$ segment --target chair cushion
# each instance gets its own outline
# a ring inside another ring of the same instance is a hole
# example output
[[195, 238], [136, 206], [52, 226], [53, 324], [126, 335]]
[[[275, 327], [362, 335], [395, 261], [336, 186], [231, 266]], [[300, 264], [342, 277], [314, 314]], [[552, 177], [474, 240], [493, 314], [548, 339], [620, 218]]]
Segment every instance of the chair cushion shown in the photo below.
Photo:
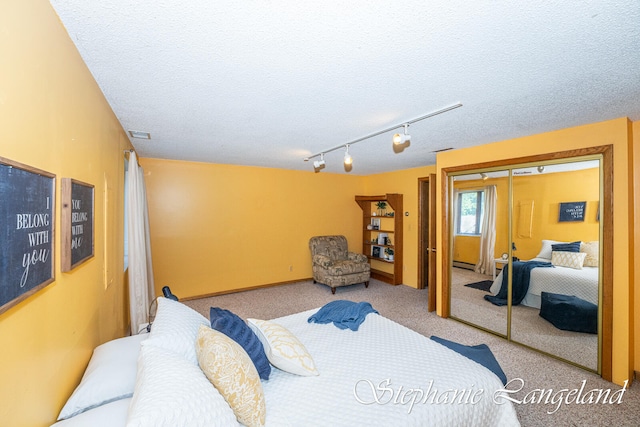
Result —
[[366, 272], [370, 270], [370, 265], [367, 263], [363, 263], [352, 261], [344, 260], [339, 261], [334, 261], [330, 266], [326, 267], [326, 275], [338, 276]]
[[539, 315], [559, 329], [570, 331], [581, 332], [596, 334], [598, 327], [598, 309], [597, 305], [574, 296], [542, 292], [541, 295], [541, 306]]

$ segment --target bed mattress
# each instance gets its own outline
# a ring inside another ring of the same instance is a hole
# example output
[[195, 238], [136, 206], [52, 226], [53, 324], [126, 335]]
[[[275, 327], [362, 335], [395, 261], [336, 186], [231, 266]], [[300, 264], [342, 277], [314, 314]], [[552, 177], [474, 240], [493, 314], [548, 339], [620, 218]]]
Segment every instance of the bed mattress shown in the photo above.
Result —
[[[307, 319], [316, 309], [272, 320], [288, 329], [299, 338], [313, 357], [320, 376], [300, 377], [273, 368], [270, 380], [263, 382], [267, 409], [266, 426], [374, 426], [401, 426], [519, 425], [512, 403], [496, 404], [493, 400], [495, 390], [504, 387], [495, 374], [477, 363], [415, 332], [379, 315], [369, 314], [358, 331], [340, 330], [332, 324], [307, 323]], [[420, 390], [431, 397], [420, 399]], [[459, 393], [457, 399], [452, 398], [455, 391]]]
[[[540, 300], [542, 291], [547, 292], [566, 295], [572, 295], [597, 305], [599, 296], [598, 294], [599, 272], [597, 267], [583, 267], [581, 270], [557, 266], [553, 268], [534, 268], [531, 272], [531, 278], [529, 288], [527, 293], [521, 304], [536, 308], [540, 308]], [[490, 289], [491, 294], [496, 295], [500, 289], [502, 282], [503, 273], [501, 272], [495, 280]], [[535, 258], [530, 261], [544, 261], [548, 262], [549, 260], [541, 258]]]
[[[444, 346], [377, 314], [368, 314], [358, 330], [340, 329], [332, 324], [307, 323], [307, 319], [319, 309], [315, 309], [271, 320], [286, 328], [298, 338], [313, 358], [319, 376], [298, 376], [273, 367], [269, 379], [261, 382], [266, 400], [266, 427], [311, 426], [351, 427], [356, 426], [519, 426], [513, 403], [505, 399], [495, 399], [495, 392], [503, 389], [503, 383], [492, 371]], [[125, 426], [132, 399], [126, 398], [107, 403], [57, 423], [52, 427]], [[163, 425], [177, 427], [193, 425], [173, 412]], [[141, 349], [139, 345], [131, 350], [134, 361]]]

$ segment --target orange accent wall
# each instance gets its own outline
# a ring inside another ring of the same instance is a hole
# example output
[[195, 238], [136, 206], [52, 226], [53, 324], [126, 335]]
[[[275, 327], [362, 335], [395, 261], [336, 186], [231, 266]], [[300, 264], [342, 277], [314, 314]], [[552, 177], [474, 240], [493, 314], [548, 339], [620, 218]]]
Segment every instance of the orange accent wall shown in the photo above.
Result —
[[353, 198], [363, 191], [363, 177], [340, 174], [319, 173], [258, 167], [237, 166], [154, 159], [140, 159], [145, 172], [150, 216], [151, 239], [156, 291], [168, 284], [178, 297], [191, 297], [270, 284], [312, 278], [310, 254], [308, 246], [309, 238], [315, 235], [342, 234], [348, 238], [350, 250], [361, 252], [361, 210]]
[[[632, 297], [633, 265], [631, 237], [634, 231], [633, 222], [633, 175], [628, 158], [632, 152], [632, 138], [630, 122], [625, 117], [614, 120], [581, 126], [484, 145], [439, 153], [437, 160], [438, 176], [443, 168], [473, 163], [478, 163], [609, 144], [613, 145], [614, 173], [614, 191], [613, 198], [615, 209], [613, 213], [614, 233], [614, 243], [613, 324], [613, 381], [618, 384], [632, 378], [633, 368], [632, 352], [633, 340], [633, 308], [629, 301]], [[437, 281], [438, 295], [442, 296], [442, 277], [439, 273]], [[438, 238], [442, 238], [442, 218], [438, 218], [437, 228]], [[437, 210], [441, 213], [442, 205], [441, 191], [439, 187], [438, 192]], [[438, 313], [442, 315], [442, 298], [438, 302]], [[438, 263], [442, 262], [441, 250], [438, 254]]]
[[[55, 282], [0, 315], [0, 424], [7, 426], [48, 426], [54, 422], [62, 406], [78, 383], [94, 347], [110, 339], [123, 336], [128, 324], [122, 262], [123, 205], [122, 193], [124, 169], [123, 150], [130, 148], [128, 139], [48, 1], [4, 0], [0, 14], [2, 71], [0, 82], [0, 156], [56, 174], [55, 264]], [[64, 176], [95, 184], [95, 256], [67, 274], [60, 271], [60, 182]], [[105, 243], [104, 229], [118, 237]], [[104, 203], [107, 186], [110, 193], [108, 207]]]

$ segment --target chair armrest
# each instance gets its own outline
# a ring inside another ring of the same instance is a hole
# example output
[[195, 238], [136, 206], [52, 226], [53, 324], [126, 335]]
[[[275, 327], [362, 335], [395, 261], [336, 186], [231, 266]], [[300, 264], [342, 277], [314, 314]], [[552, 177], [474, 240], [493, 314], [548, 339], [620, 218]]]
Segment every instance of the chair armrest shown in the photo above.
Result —
[[328, 257], [324, 255], [318, 254], [312, 256], [312, 263], [315, 265], [320, 265], [320, 266], [325, 268], [329, 267], [333, 264], [332, 260]]
[[365, 255], [358, 253], [348, 252], [348, 259], [353, 261], [365, 263], [367, 262], [367, 258]]

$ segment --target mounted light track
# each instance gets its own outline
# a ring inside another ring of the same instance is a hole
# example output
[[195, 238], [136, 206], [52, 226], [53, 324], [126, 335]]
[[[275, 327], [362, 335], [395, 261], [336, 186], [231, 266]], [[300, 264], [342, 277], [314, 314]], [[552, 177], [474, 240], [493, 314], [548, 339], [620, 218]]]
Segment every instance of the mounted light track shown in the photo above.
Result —
[[[457, 108], [462, 107], [463, 103], [457, 103], [452, 105], [415, 118], [381, 130], [373, 133], [319, 152], [311, 155], [303, 159], [305, 162], [317, 157], [321, 156], [322, 165], [324, 166], [324, 154], [344, 148], [346, 149], [345, 157], [344, 161], [345, 165], [351, 165], [353, 160], [349, 152], [348, 147], [354, 144], [399, 128], [404, 128], [404, 134], [399, 134], [398, 143], [394, 142], [396, 141], [395, 134], [393, 139], [394, 145], [403, 145], [408, 143], [412, 137], [406, 132], [409, 125], [417, 122], [452, 110]], [[314, 161], [314, 167], [317, 171], [316, 163]], [[347, 155], [350, 160], [347, 164]]]

